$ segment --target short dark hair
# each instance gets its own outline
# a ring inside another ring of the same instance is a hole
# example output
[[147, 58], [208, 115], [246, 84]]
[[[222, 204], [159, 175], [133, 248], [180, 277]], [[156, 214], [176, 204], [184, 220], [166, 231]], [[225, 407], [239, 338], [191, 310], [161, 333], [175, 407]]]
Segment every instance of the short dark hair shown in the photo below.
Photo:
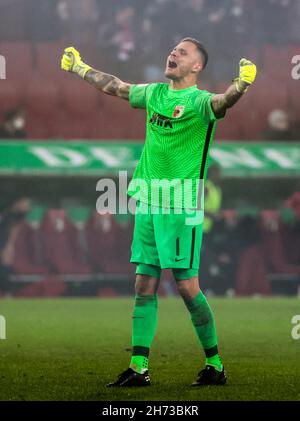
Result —
[[201, 43], [197, 40], [195, 38], [189, 37], [185, 37], [187, 38], [183, 38], [180, 42], [184, 42], [187, 41], [193, 43], [197, 48], [201, 55], [203, 63], [203, 70], [206, 66], [208, 61], [208, 54], [205, 48], [202, 43]]

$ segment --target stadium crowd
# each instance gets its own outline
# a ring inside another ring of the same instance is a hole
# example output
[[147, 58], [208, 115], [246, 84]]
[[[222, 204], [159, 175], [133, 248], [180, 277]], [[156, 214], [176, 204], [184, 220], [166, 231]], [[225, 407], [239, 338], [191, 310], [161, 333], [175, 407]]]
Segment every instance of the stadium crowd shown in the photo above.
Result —
[[[218, 72], [210, 73], [208, 78], [217, 82], [232, 77], [231, 68], [227, 66], [233, 58], [243, 56], [246, 48], [256, 48], [266, 44], [280, 46], [299, 43], [300, 39], [298, 24], [300, 17], [300, 3], [296, 0], [254, 0], [250, 2], [245, 0], [154, 0], [150, 2], [145, 0], [124, 0], [120, 2], [108, 2], [104, 0], [39, 0], [0, 0], [0, 40], [5, 41], [18, 41], [47, 42], [62, 39], [70, 40], [76, 44], [89, 44], [113, 71], [121, 71], [119, 66], [123, 64], [122, 72], [131, 79], [157, 78], [161, 73], [161, 66], [170, 47], [187, 34], [186, 22], [188, 22], [189, 35], [200, 39], [212, 54], [214, 62], [222, 65]], [[225, 50], [224, 43], [232, 47]], [[134, 64], [127, 63], [131, 58]], [[16, 25], [9, 24], [13, 20]]]
[[[299, 119], [300, 101], [295, 80], [291, 76], [292, 67], [291, 58], [299, 52], [300, 38], [299, 22], [300, 16], [300, 2], [295, 0], [222, 0], [155, 0], [150, 2], [143, 0], [108, 2], [101, 0], [0, 0], [0, 52], [7, 60], [7, 79], [2, 87], [2, 101], [0, 105], [0, 121], [14, 108], [25, 107], [28, 138], [108, 138], [127, 138], [140, 139], [144, 137], [144, 120], [136, 111], [132, 112], [128, 106], [92, 91], [82, 84], [63, 75], [59, 67], [59, 62], [63, 48], [73, 44], [81, 50], [83, 58], [93, 66], [132, 82], [144, 82], [163, 79], [164, 63], [170, 48], [186, 35], [193, 36], [201, 40], [209, 52], [209, 63], [201, 77], [200, 86], [212, 92], [222, 92], [234, 77], [240, 57], [247, 56], [258, 65], [258, 77], [254, 87], [219, 126], [216, 135], [216, 139], [272, 139], [299, 139]], [[282, 129], [283, 119], [278, 112], [272, 115], [272, 111], [280, 111], [286, 114], [286, 129]], [[130, 124], [135, 114], [135, 125]], [[189, 23], [187, 35], [186, 22]]]
[[[201, 80], [205, 89], [221, 93], [235, 74], [240, 57], [247, 56], [257, 63], [259, 71], [255, 85], [219, 125], [215, 138], [234, 140], [300, 140], [300, 97], [291, 76], [291, 57], [300, 51], [300, 2], [296, 0], [137, 0], [111, 2], [96, 0], [0, 0], [0, 54], [7, 58], [8, 78], [1, 86], [0, 119], [0, 139], [72, 139], [76, 138], [97, 139], [144, 139], [144, 113], [129, 108], [127, 104], [98, 93], [74, 78], [67, 79], [58, 66], [63, 47], [73, 44], [82, 50], [82, 55], [94, 66], [133, 82], [162, 80], [165, 59], [171, 47], [183, 37], [189, 35], [200, 39], [209, 51], [210, 60]], [[48, 210], [39, 220], [27, 218], [18, 212], [19, 206], [29, 209], [28, 200], [22, 200], [8, 205], [0, 211], [0, 291], [6, 293], [11, 291], [10, 276], [43, 276], [47, 283], [14, 284], [26, 295], [61, 294], [68, 290], [59, 277], [71, 274], [93, 278], [96, 274], [117, 272], [132, 276], [128, 263], [133, 221], [123, 221], [90, 212], [85, 222], [71, 221], [67, 212], [61, 209]], [[235, 210], [221, 210], [221, 204], [211, 207], [211, 221], [206, 232], [200, 274], [204, 289], [216, 294], [268, 294], [273, 290], [295, 293], [300, 277], [300, 238], [299, 193], [295, 192], [281, 210], [239, 213]], [[211, 180], [210, 189], [218, 197], [218, 182]], [[166, 292], [170, 284], [165, 280]], [[116, 256], [122, 256], [116, 264]], [[83, 239], [87, 245], [82, 249]], [[47, 289], [49, 278], [51, 290]], [[103, 250], [99, 258], [98, 250]]]
[[[131, 241], [133, 230], [133, 219], [131, 215], [98, 215], [93, 206], [62, 208], [54, 209], [33, 205], [27, 197], [18, 197], [1, 207], [0, 218], [0, 295], [13, 294], [19, 296], [96, 295], [130, 294], [133, 287], [134, 265], [129, 263]], [[294, 295], [300, 293], [300, 192], [294, 192], [279, 209], [260, 210], [255, 208], [233, 209], [222, 209], [222, 197], [219, 174], [212, 167], [206, 189], [207, 210], [204, 226], [204, 235], [199, 276], [202, 287], [208, 294], [250, 296], [256, 295], [285, 294]], [[170, 271], [164, 271], [160, 293], [164, 295], [177, 294]]]

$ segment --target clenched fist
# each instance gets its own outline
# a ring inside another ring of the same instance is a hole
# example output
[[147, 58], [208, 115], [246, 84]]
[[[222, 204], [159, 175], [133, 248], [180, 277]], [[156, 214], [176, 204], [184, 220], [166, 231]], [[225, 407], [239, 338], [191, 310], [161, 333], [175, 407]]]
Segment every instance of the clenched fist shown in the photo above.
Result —
[[78, 74], [80, 77], [84, 78], [86, 74], [91, 68], [90, 66], [86, 64], [81, 60], [80, 53], [73, 47], [69, 47], [64, 50], [64, 53], [61, 60], [61, 69], [69, 72]]

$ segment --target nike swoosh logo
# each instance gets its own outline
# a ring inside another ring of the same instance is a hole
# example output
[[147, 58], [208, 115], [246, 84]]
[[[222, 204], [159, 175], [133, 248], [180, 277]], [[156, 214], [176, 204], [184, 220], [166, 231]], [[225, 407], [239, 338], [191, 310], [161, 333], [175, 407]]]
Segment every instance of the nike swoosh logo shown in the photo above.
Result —
[[181, 261], [185, 259], [186, 258], [179, 258], [181, 259], [175, 258], [175, 262]]

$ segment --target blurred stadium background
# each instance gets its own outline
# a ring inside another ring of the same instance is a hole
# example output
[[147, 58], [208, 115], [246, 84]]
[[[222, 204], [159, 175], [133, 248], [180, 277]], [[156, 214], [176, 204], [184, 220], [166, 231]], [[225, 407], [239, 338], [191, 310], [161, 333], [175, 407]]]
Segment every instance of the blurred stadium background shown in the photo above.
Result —
[[[300, 109], [299, 80], [292, 78], [292, 57], [300, 53], [300, 2], [291, 0], [184, 0], [140, 0], [109, 2], [102, 0], [0, 0], [0, 54], [6, 60], [6, 80], [0, 80], [0, 215], [0, 242], [1, 260], [0, 293], [4, 296], [32, 297], [81, 296], [117, 296], [133, 294], [134, 267], [128, 263], [133, 223], [131, 215], [98, 215], [94, 207], [97, 199], [96, 182], [102, 177], [117, 178], [119, 170], [127, 170], [131, 175], [140, 154], [145, 133], [145, 114], [139, 110], [132, 110], [127, 103], [100, 93], [75, 77], [60, 71], [60, 58], [64, 48], [72, 44], [79, 49], [85, 61], [93, 66], [131, 82], [162, 81], [165, 59], [171, 47], [184, 36], [195, 36], [206, 45], [210, 58], [199, 87], [215, 92], [222, 92], [236, 74], [240, 57], [248, 57], [258, 65], [258, 78], [254, 85], [240, 102], [218, 126], [211, 154], [212, 169], [207, 187], [207, 207], [215, 216], [213, 220], [207, 220], [200, 275], [201, 284], [207, 294], [248, 296], [280, 294], [300, 295]], [[162, 296], [176, 295], [170, 274], [166, 272], [160, 290]]]

